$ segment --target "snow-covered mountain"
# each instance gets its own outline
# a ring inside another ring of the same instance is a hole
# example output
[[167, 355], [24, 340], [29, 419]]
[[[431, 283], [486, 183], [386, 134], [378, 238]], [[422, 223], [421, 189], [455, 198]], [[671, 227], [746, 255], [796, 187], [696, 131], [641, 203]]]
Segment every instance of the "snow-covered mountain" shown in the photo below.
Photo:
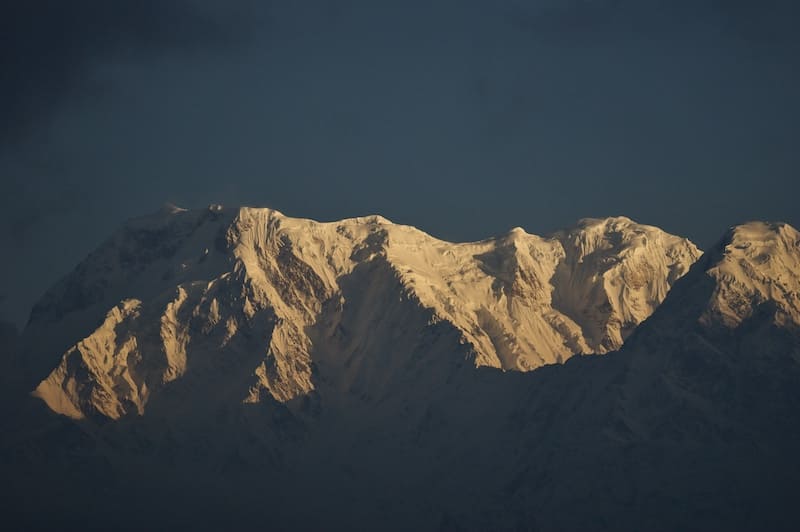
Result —
[[527, 421], [523, 441], [534, 442], [538, 451], [513, 459], [502, 479], [514, 478], [514, 507], [531, 507], [530, 518], [546, 524], [543, 529], [674, 530], [793, 530], [798, 517], [792, 497], [800, 474], [800, 338], [800, 232], [785, 224], [753, 222], [731, 228], [675, 285], [661, 306], [630, 336], [620, 351], [599, 359], [584, 357], [536, 381], [542, 388], [524, 398], [535, 407], [519, 415]]
[[671, 286], [701, 254], [691, 242], [624, 218], [582, 220], [577, 226], [543, 239], [515, 227], [506, 235], [480, 242], [455, 244], [438, 240], [412, 227], [394, 224], [378, 215], [326, 223], [290, 218], [272, 209], [224, 209], [214, 206], [205, 211], [185, 211], [174, 208], [129, 223], [37, 303], [26, 332], [36, 351], [36, 370], [43, 377], [35, 392], [55, 411], [77, 419], [91, 414], [116, 419], [127, 414], [142, 414], [161, 389], [178, 379], [213, 379], [216, 397], [235, 402], [258, 403], [264, 395], [285, 403], [315, 390], [315, 364], [339, 367], [323, 377], [339, 380], [342, 387], [371, 387], [394, 374], [388, 366], [413, 363], [411, 345], [396, 342], [406, 328], [441, 323], [452, 330], [452, 343], [425, 357], [439, 356], [454, 364], [462, 357], [471, 365], [526, 371], [565, 360], [576, 354], [603, 353], [620, 347], [625, 337], [660, 304]]
[[206, 211], [169, 211], [128, 223], [39, 303], [21, 340], [29, 389], [36, 393], [0, 431], [0, 465], [13, 480], [11, 515], [23, 516], [27, 529], [56, 524], [137, 529], [219, 528], [443, 530], [794, 530], [799, 517], [794, 498], [800, 471], [800, 233], [786, 224], [754, 222], [732, 228], [702, 257], [690, 242], [623, 218], [588, 220], [544, 238], [517, 231], [479, 243], [452, 244], [375, 216], [325, 223], [289, 218], [269, 209], [210, 209]]

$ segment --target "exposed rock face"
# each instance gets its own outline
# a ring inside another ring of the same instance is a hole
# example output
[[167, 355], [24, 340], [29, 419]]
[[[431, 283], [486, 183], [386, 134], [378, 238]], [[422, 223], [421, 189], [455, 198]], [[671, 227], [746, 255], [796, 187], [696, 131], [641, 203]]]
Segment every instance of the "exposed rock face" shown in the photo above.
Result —
[[[413, 353], [416, 339], [438, 323], [452, 331], [452, 343], [424, 356], [452, 366], [466, 359], [473, 365], [525, 371], [563, 361], [576, 354], [602, 353], [620, 346], [633, 327], [648, 317], [701, 252], [689, 241], [624, 218], [582, 221], [577, 227], [544, 239], [517, 228], [502, 237], [474, 243], [453, 244], [376, 216], [325, 223], [290, 218], [270, 209], [212, 207], [206, 211], [171, 210], [130, 222], [45, 296], [34, 310], [26, 331], [33, 375], [41, 379], [34, 392], [53, 410], [71, 417], [97, 416], [113, 419], [144, 412], [165, 386], [178, 379], [213, 383], [214, 395], [203, 400], [256, 403], [266, 398], [283, 403], [311, 395], [319, 378], [349, 390], [354, 386], [376, 390], [392, 366], [420, 364]], [[314, 374], [322, 366], [328, 373]]]

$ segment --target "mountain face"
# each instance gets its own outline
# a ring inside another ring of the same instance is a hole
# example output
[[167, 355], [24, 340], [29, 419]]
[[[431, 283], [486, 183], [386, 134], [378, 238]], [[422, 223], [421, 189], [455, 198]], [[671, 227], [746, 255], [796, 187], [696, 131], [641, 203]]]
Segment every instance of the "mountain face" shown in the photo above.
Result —
[[0, 430], [0, 466], [9, 477], [8, 514], [30, 529], [62, 527], [134, 529], [217, 529], [221, 528], [439, 530], [794, 530], [800, 515], [794, 503], [800, 465], [800, 233], [788, 225], [756, 222], [734, 227], [702, 257], [689, 242], [623, 218], [585, 221], [543, 239], [516, 229], [498, 239], [454, 245], [375, 216], [325, 224], [289, 218], [267, 209], [212, 210], [173, 211], [130, 222], [48, 294], [34, 312], [22, 339], [28, 389], [36, 392]]
[[[319, 377], [338, 381], [337, 386], [369, 393], [393, 373], [388, 366], [413, 363], [414, 337], [397, 344], [415, 326], [421, 330], [436, 324], [451, 331], [451, 343], [441, 345], [441, 353], [426, 352], [449, 362], [524, 371], [565, 360], [576, 354], [602, 353], [619, 348], [629, 333], [659, 305], [672, 285], [700, 255], [690, 241], [623, 218], [581, 221], [576, 227], [542, 239], [516, 228], [501, 237], [474, 243], [454, 244], [436, 239], [412, 227], [397, 225], [377, 216], [325, 223], [289, 218], [272, 209], [211, 209], [204, 211], [173, 210], [130, 222], [36, 305], [26, 332], [29, 339], [43, 338], [47, 343], [35, 343], [35, 374], [43, 378], [34, 391], [53, 411], [75, 418], [98, 416], [111, 419], [142, 414], [164, 387], [184, 378], [214, 387], [216, 401], [258, 403], [265, 397], [285, 404], [314, 392]], [[314, 373], [321, 364], [330, 368], [323, 374]]]
[[[531, 443], [545, 435], [547, 442], [534, 444], [541, 451], [523, 455], [510, 466], [507, 478], [515, 478], [514, 497], [521, 506], [538, 500], [532, 516], [547, 524], [542, 529], [755, 530], [793, 530], [798, 516], [791, 498], [800, 475], [800, 386], [800, 232], [785, 224], [753, 222], [733, 228], [674, 285], [662, 305], [631, 335], [620, 350], [601, 359], [582, 358], [538, 382], [537, 398], [530, 401], [539, 412], [520, 414], [528, 423], [525, 430]], [[554, 421], [545, 414], [554, 411], [563, 416]], [[598, 527], [598, 515], [607, 522]], [[580, 505], [582, 512], [569, 511]]]

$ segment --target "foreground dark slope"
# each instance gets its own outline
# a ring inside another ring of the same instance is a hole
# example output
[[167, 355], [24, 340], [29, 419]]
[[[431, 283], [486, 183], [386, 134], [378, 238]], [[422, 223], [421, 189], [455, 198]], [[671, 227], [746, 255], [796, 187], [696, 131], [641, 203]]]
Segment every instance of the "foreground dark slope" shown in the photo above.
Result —
[[222, 401], [186, 404], [198, 391], [171, 385], [160, 400], [173, 406], [153, 409], [162, 416], [127, 416], [115, 422], [73, 421], [49, 412], [38, 399], [26, 400], [13, 419], [4, 420], [2, 464], [7, 474], [6, 515], [34, 527], [51, 528], [57, 523], [72, 529], [255, 528], [259, 529], [626, 530], [792, 530], [798, 517], [793, 505], [794, 486], [800, 478], [800, 311], [800, 234], [786, 225], [753, 223], [733, 229], [674, 286], [661, 307], [631, 335], [620, 352], [575, 358], [525, 374], [473, 367], [474, 354], [453, 325], [417, 310], [415, 299], [398, 299], [391, 272], [379, 261], [364, 266], [341, 286], [347, 299], [360, 302], [337, 310], [337, 322], [345, 332], [366, 321], [365, 342], [318, 327], [309, 332], [314, 344], [336, 353], [370, 353], [369, 338], [391, 337], [396, 348], [375, 354], [364, 371], [348, 376], [346, 359], [322, 357], [313, 350], [315, 391], [284, 404], [274, 400], [231, 405]]

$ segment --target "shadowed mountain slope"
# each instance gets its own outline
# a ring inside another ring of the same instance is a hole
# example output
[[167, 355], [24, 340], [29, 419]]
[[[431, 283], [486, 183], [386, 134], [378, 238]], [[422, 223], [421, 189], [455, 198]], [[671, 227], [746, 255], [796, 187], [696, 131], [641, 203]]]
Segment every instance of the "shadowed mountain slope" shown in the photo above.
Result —
[[[59, 304], [65, 293], [86, 293], [68, 278], [45, 298], [24, 336], [29, 375], [48, 364], [31, 397], [3, 432], [3, 464], [15, 486], [11, 516], [33, 528], [47, 528], [56, 522], [91, 528], [212, 529], [216, 528], [447, 530], [792, 530], [799, 517], [793, 501], [800, 463], [800, 233], [786, 224], [755, 222], [735, 227], [688, 269], [697, 250], [687, 242], [622, 218], [584, 221], [545, 239], [516, 230], [499, 238], [471, 244], [449, 244], [375, 216], [327, 224], [286, 218], [272, 210], [171, 213], [136, 223], [151, 228], [179, 222], [203, 249], [178, 246], [165, 259], [157, 249], [135, 274], [84, 263], [80, 286], [95, 286], [98, 271], [111, 272], [87, 305]], [[35, 332], [91, 320], [81, 340], [55, 335], [46, 341], [68, 343], [61, 356], [33, 349]], [[600, 357], [578, 348], [559, 359], [554, 346], [619, 348]], [[121, 241], [112, 239], [96, 257], [117, 257]], [[214, 252], [205, 253], [206, 235], [222, 235]], [[169, 275], [153, 276], [173, 264], [186, 265]]]

